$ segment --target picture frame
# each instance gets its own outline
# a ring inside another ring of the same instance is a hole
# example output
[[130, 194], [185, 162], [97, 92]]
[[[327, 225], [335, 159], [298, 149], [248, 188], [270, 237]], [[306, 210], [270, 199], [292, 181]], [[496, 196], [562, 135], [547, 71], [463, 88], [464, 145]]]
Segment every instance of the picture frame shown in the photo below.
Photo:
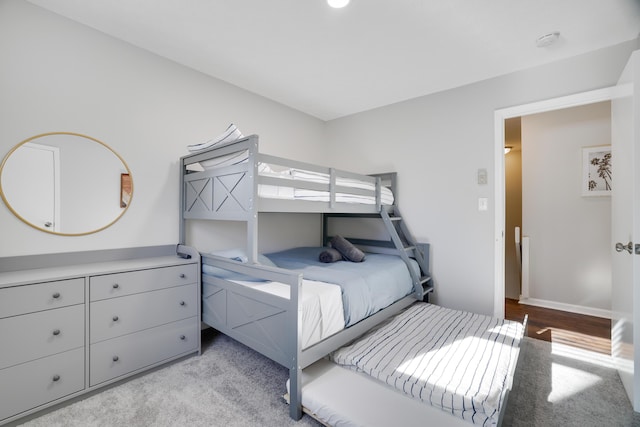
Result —
[[583, 169], [582, 176], [582, 196], [588, 197], [599, 196], [610, 196], [612, 189], [612, 168], [611, 145], [600, 145], [602, 146], [583, 147], [582, 152], [582, 165]]

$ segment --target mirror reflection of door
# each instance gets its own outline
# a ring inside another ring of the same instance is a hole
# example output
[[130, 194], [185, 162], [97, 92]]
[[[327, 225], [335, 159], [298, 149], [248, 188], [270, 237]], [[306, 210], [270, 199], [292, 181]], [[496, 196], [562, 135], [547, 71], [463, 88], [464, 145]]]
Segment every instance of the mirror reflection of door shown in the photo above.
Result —
[[12, 208], [17, 212], [27, 221], [42, 228], [55, 232], [60, 231], [60, 187], [59, 164], [59, 148], [32, 143], [26, 143], [11, 156], [11, 161], [5, 164], [6, 174], [12, 178], [2, 183], [2, 189], [7, 199], [12, 201]]

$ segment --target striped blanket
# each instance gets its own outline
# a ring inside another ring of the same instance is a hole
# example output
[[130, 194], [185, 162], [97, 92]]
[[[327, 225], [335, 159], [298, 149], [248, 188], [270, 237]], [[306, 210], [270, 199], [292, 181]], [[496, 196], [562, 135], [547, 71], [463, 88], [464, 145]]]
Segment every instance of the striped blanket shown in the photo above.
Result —
[[433, 406], [440, 408], [475, 424], [488, 426], [497, 424], [504, 394], [511, 383], [511, 373], [516, 362], [523, 327], [520, 323], [467, 312], [449, 309], [426, 303], [416, 303], [381, 327], [374, 330], [355, 342], [332, 353], [331, 358], [335, 363], [367, 374], [413, 397]]

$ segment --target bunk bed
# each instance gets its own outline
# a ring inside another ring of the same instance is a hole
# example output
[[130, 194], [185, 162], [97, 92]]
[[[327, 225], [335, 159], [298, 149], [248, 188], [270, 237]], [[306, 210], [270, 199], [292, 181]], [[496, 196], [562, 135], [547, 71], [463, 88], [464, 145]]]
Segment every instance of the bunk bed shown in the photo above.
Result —
[[[246, 247], [235, 253], [200, 253], [202, 261], [202, 321], [289, 369], [288, 396], [291, 417], [298, 420], [302, 415], [302, 370], [324, 359], [330, 354], [404, 311], [418, 301], [428, 301], [428, 295], [433, 289], [429, 273], [429, 245], [416, 242], [404, 222], [396, 204], [395, 174], [362, 175], [259, 153], [258, 137], [254, 135], [233, 142], [223, 143], [181, 158], [180, 213], [180, 243], [185, 244], [187, 220], [218, 220], [245, 221], [247, 231]], [[295, 254], [288, 252], [264, 255], [258, 253], [258, 214], [262, 212], [318, 213], [323, 216], [322, 245], [327, 246], [334, 236], [330, 236], [330, 222], [347, 218], [374, 218], [382, 223], [387, 234], [384, 239], [348, 238], [349, 243], [364, 251], [369, 264], [400, 262], [408, 286], [383, 308], [377, 307], [350, 322], [348, 314], [336, 321], [331, 313], [346, 313], [340, 289], [335, 282], [322, 275], [315, 277], [308, 272], [316, 267], [318, 252], [324, 248], [302, 248]]]

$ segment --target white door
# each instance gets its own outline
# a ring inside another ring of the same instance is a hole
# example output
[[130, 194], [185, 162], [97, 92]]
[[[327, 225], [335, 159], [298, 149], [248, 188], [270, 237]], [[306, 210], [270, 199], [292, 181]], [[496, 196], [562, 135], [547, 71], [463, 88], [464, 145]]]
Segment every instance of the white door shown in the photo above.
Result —
[[640, 349], [635, 348], [640, 344], [640, 256], [640, 234], [638, 228], [640, 224], [640, 184], [638, 180], [640, 173], [640, 96], [634, 95], [640, 88], [640, 51], [636, 51], [631, 57], [619, 80], [612, 102], [612, 158], [613, 178], [612, 203], [612, 355], [625, 388], [635, 411], [640, 411]]
[[12, 209], [23, 219], [34, 226], [49, 231], [59, 231], [59, 205], [58, 148], [32, 143], [25, 143], [13, 152], [5, 164], [2, 174], [2, 187], [4, 194]]

